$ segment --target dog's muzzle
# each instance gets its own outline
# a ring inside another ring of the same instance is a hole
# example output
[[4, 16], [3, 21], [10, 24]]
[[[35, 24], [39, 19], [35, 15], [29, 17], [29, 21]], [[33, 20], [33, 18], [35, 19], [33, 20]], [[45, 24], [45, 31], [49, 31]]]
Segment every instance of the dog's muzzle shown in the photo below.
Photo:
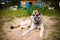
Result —
[[34, 24], [37, 24], [38, 22], [38, 18], [36, 16], [34, 19]]

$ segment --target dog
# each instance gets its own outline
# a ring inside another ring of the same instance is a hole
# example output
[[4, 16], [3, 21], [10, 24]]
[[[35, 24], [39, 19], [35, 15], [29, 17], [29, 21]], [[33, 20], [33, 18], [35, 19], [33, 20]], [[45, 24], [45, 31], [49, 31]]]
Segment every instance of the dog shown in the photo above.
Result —
[[31, 27], [25, 32], [20, 35], [23, 36], [27, 34], [29, 32], [36, 28], [39, 28], [40, 30], [39, 36], [42, 37], [43, 37], [44, 27], [44, 23], [43, 18], [39, 10], [33, 10], [32, 13], [31, 17], [30, 15], [31, 23]]

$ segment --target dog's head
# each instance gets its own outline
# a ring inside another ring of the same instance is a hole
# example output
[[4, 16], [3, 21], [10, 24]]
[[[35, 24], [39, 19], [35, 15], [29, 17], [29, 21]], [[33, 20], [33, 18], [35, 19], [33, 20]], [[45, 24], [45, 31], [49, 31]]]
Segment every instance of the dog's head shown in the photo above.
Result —
[[33, 20], [34, 24], [35, 24], [39, 23], [40, 15], [40, 11], [38, 10], [33, 10], [32, 12]]

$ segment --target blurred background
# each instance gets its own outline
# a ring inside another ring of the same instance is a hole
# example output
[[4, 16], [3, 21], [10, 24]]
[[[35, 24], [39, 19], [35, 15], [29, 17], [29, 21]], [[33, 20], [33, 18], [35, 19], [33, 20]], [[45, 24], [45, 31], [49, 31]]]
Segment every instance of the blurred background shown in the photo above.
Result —
[[[60, 0], [0, 0], [0, 40], [3, 40], [4, 37], [1, 36], [7, 34], [3, 32], [3, 29], [2, 29], [5, 22], [9, 22], [12, 21], [12, 19], [15, 19], [15, 18], [28, 17], [31, 15], [32, 10], [40, 10], [41, 13], [42, 13], [43, 16], [51, 17], [49, 20], [56, 20], [52, 22], [56, 22], [56, 23], [54, 23], [51, 27], [56, 31], [52, 31], [47, 38], [44, 38], [43, 40], [60, 40]], [[6, 39], [6, 40], [9, 40], [9, 39]], [[46, 19], [47, 19], [47, 18]], [[46, 20], [47, 21], [47, 20]], [[49, 23], [48, 24], [49, 24]], [[48, 25], [49, 26], [49, 25]], [[38, 40], [38, 39], [37, 40]]]

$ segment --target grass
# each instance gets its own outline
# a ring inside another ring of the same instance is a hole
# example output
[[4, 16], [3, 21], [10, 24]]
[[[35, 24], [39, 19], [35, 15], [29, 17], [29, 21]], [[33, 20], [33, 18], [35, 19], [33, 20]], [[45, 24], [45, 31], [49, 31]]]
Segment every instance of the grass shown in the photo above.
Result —
[[0, 16], [11, 16], [9, 17], [14, 16], [21, 16], [19, 17], [24, 16], [28, 15], [27, 12], [27, 10], [19, 10], [21, 9], [15, 10], [11, 10], [7, 9], [4, 9], [0, 10]]
[[[52, 28], [56, 29], [54, 30], [56, 31], [52, 31], [51, 35], [50, 33], [48, 37], [43, 40], [60, 40], [60, 12], [55, 10], [51, 10], [49, 11], [45, 14], [43, 15], [53, 16], [55, 16], [50, 19], [53, 20], [58, 21], [52, 25]], [[46, 14], [50, 12], [51, 12], [50, 14]], [[53, 13], [53, 14], [52, 15], [52, 13]]]
[[[11, 16], [15, 17], [13, 16], [20, 17], [32, 15], [30, 14], [31, 12], [31, 10], [29, 10], [23, 9], [25, 10], [21, 9], [15, 10], [11, 10], [7, 8], [8, 9], [4, 9], [0, 10], [0, 16], [8, 16], [13, 17]], [[50, 16], [55, 15], [53, 16], [57, 15], [60, 15], [60, 12], [56, 10], [52, 10], [44, 9], [40, 9], [41, 13], [44, 15]]]
[[49, 36], [50, 39], [53, 40], [60, 40], [60, 22], [59, 24], [60, 21], [58, 21], [58, 22], [53, 25], [53, 26], [55, 29], [56, 30], [52, 32]]
[[60, 14], [60, 12], [56, 10], [48, 10], [48, 9], [44, 11], [43, 10], [41, 11], [43, 15], [52, 16], [56, 16]]

